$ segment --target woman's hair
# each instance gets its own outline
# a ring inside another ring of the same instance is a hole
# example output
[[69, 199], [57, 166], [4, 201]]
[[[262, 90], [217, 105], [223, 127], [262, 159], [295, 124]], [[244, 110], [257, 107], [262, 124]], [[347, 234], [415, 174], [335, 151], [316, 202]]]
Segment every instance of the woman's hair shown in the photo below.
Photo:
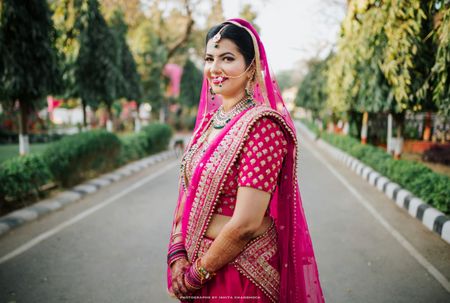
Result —
[[255, 55], [255, 53], [252, 38], [248, 32], [244, 28], [237, 26], [233, 24], [224, 24], [222, 23], [211, 28], [206, 35], [205, 46], [209, 40], [213, 38], [224, 26], [228, 26], [221, 32], [222, 39], [229, 39], [235, 43], [238, 49], [243, 56], [246, 63], [246, 67], [248, 67], [252, 61]]

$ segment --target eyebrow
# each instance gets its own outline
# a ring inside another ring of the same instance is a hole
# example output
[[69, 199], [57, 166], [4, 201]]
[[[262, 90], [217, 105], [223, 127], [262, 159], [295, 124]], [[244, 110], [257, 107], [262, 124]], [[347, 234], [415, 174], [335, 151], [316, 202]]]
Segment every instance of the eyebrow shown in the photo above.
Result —
[[[234, 55], [234, 54], [230, 52], [226, 52], [218, 56], [221, 57], [222, 57], [228, 54], [235, 56]], [[206, 53], [205, 57], [206, 56], [212, 56], [212, 54]]]

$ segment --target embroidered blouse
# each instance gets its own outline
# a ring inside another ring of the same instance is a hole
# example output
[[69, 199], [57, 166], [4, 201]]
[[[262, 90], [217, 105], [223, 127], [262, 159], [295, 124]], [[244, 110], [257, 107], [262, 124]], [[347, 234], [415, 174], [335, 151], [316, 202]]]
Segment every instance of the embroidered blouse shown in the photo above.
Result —
[[[213, 213], [229, 216], [232, 216], [235, 207], [238, 187], [243, 186], [250, 187], [267, 192], [271, 194], [275, 191], [284, 157], [287, 152], [287, 141], [279, 125], [274, 121], [267, 117], [263, 117], [254, 123], [249, 132], [249, 135], [237, 160], [231, 168], [227, 176], [221, 193]], [[208, 145], [206, 139], [198, 148], [187, 165], [186, 169], [189, 180], [192, 175], [196, 166]], [[269, 209], [267, 209], [265, 216], [269, 215]]]

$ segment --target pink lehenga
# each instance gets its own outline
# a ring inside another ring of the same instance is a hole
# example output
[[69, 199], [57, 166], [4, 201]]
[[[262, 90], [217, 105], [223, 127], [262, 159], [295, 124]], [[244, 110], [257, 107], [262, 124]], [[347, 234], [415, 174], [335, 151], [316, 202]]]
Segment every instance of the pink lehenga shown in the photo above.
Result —
[[[224, 192], [237, 163], [246, 158], [252, 174], [262, 167], [258, 153], [269, 149], [262, 140], [258, 141], [253, 130], [263, 119], [273, 121], [283, 133], [280, 138], [284, 152], [279, 158], [275, 183], [261, 182], [270, 188], [274, 185], [267, 214], [273, 219], [272, 224], [265, 233], [251, 240], [234, 260], [220, 269], [215, 277], [193, 295], [195, 302], [324, 302], [315, 256], [301, 200], [296, 172], [297, 168], [298, 145], [295, 127], [282, 99], [275, 80], [269, 69], [263, 45], [255, 29], [247, 21], [240, 19], [231, 19], [226, 21], [245, 28], [251, 35], [255, 46], [256, 72], [256, 82], [253, 98], [257, 105], [241, 112], [230, 121], [196, 159], [192, 172], [187, 180], [186, 166], [182, 170], [179, 180], [179, 196], [174, 214], [173, 231], [180, 218], [183, 242], [187, 251], [188, 261], [192, 263], [207, 251], [213, 240], [205, 236], [207, 228], [213, 214], [218, 212], [218, 205], [221, 205]], [[220, 100], [212, 100], [207, 79], [204, 79], [194, 135], [183, 156], [192, 159], [191, 150], [198, 148], [199, 139], [209, 125], [213, 114], [220, 104]], [[254, 151], [254, 159], [244, 156], [250, 146], [249, 141], [258, 142], [259, 147]], [[167, 268], [168, 293], [172, 294], [170, 268]], [[238, 176], [236, 182], [240, 185], [246, 185], [243, 176]], [[270, 138], [262, 136], [268, 142]]]

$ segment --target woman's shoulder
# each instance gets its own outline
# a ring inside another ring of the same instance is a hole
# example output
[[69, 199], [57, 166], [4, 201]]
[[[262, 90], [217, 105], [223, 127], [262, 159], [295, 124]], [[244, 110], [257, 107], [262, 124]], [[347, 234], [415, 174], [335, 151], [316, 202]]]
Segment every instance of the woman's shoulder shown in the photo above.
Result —
[[283, 146], [287, 144], [286, 135], [285, 135], [279, 122], [274, 118], [270, 116], [263, 116], [254, 121], [247, 134], [247, 144], [252, 143], [249, 141], [257, 142], [261, 145], [267, 145], [274, 144], [278, 145], [278, 141]]
[[[270, 107], [266, 106], [258, 106], [256, 110], [258, 111], [255, 116], [254, 114], [249, 121], [251, 125], [249, 135], [256, 134], [254, 133], [259, 133], [263, 135], [267, 133], [268, 136], [283, 136], [282, 126], [279, 116], [278, 118], [279, 113]], [[275, 135], [271, 135], [272, 132]]]

